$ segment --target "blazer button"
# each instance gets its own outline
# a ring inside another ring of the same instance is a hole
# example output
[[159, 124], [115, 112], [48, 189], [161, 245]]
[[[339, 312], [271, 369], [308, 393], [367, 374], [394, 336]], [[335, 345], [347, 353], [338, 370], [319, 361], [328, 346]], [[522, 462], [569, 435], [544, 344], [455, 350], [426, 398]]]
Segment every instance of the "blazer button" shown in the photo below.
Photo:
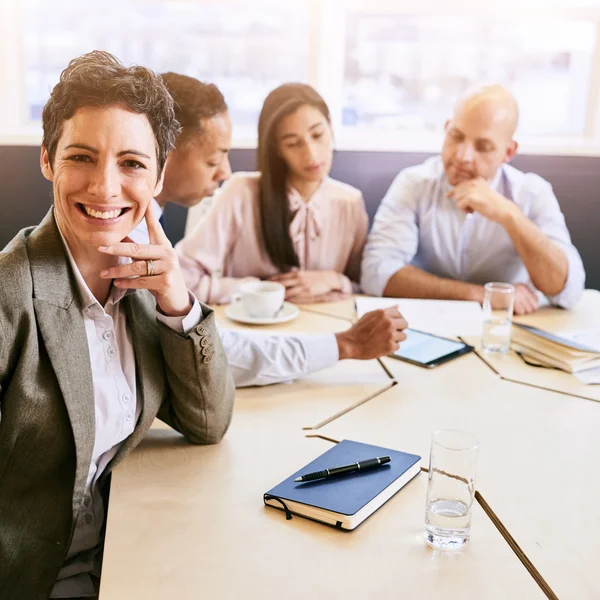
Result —
[[202, 338], [200, 342], [200, 343], [203, 348], [206, 347], [210, 347], [212, 344], [212, 342], [209, 336], [205, 336], [207, 337]]
[[202, 349], [202, 353], [205, 357], [208, 356], [212, 356], [213, 352], [212, 348], [208, 347]]
[[196, 328], [196, 332], [200, 335], [206, 335], [206, 328], [202, 325], [198, 325]]
[[208, 364], [209, 363], [212, 361], [212, 355], [206, 355], [203, 360], [204, 364]]

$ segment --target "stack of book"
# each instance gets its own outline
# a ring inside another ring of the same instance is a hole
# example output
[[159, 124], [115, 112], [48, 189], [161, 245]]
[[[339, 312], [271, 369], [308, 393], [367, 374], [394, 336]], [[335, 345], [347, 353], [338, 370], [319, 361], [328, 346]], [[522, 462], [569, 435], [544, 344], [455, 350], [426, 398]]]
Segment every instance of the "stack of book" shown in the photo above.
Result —
[[511, 334], [511, 347], [525, 358], [533, 361], [541, 365], [553, 367], [575, 374], [600, 367], [600, 349], [583, 344], [569, 337], [553, 334], [528, 325], [513, 323], [513, 328]]

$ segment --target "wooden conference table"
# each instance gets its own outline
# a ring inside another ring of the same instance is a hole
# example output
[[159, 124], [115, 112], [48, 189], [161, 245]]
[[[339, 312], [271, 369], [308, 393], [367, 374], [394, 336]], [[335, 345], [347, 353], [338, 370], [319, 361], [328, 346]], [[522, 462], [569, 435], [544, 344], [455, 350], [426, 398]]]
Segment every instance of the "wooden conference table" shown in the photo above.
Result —
[[[600, 488], [600, 403], [581, 397], [581, 385], [568, 376], [559, 382], [560, 392], [542, 389], [548, 381], [531, 380], [530, 368], [508, 356], [487, 364], [474, 353], [430, 371], [391, 359], [379, 361], [343, 361], [332, 368], [291, 383], [238, 390], [232, 426], [220, 445], [193, 446], [158, 421], [142, 444], [113, 472], [100, 599], [293, 598], [478, 598], [599, 598], [600, 584], [593, 571], [600, 557], [600, 521], [592, 510]], [[346, 533], [297, 517], [287, 522], [282, 512], [262, 506], [262, 494], [331, 446], [331, 440], [352, 439], [418, 453], [427, 467], [430, 436], [439, 427], [473, 430], [481, 442], [471, 544], [458, 553], [434, 551], [422, 541], [426, 474], [417, 477], [355, 531]], [[266, 330], [271, 332], [318, 333], [345, 330], [353, 316], [352, 302], [304, 307], [296, 321]], [[572, 312], [546, 309], [523, 320], [554, 330], [600, 326], [600, 292], [587, 291], [580, 305]], [[217, 313], [222, 326], [235, 327], [218, 308]], [[583, 385], [586, 396], [594, 396], [596, 388]], [[520, 548], [508, 544], [512, 536]]]

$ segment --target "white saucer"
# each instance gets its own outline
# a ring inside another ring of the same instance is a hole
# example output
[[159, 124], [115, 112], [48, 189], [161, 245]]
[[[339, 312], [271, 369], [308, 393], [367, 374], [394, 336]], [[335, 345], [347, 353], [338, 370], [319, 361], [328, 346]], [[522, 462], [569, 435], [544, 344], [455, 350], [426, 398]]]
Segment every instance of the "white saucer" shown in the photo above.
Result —
[[248, 314], [244, 308], [241, 302], [235, 302], [225, 307], [224, 312], [225, 316], [234, 321], [246, 324], [259, 325], [265, 325], [278, 324], [288, 322], [296, 318], [299, 313], [298, 307], [292, 303], [284, 302], [283, 306], [276, 317], [253, 317]]

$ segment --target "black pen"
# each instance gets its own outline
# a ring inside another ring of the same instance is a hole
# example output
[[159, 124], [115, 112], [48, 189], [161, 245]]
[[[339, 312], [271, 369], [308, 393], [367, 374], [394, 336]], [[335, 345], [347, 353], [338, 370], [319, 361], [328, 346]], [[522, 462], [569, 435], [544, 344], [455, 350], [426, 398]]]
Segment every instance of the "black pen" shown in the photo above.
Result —
[[330, 468], [300, 476], [293, 481], [296, 482], [306, 482], [329, 477], [335, 475], [351, 473], [365, 470], [380, 466], [390, 462], [391, 460], [390, 456], [385, 456], [383, 457], [378, 457], [357, 462], [348, 465]]

